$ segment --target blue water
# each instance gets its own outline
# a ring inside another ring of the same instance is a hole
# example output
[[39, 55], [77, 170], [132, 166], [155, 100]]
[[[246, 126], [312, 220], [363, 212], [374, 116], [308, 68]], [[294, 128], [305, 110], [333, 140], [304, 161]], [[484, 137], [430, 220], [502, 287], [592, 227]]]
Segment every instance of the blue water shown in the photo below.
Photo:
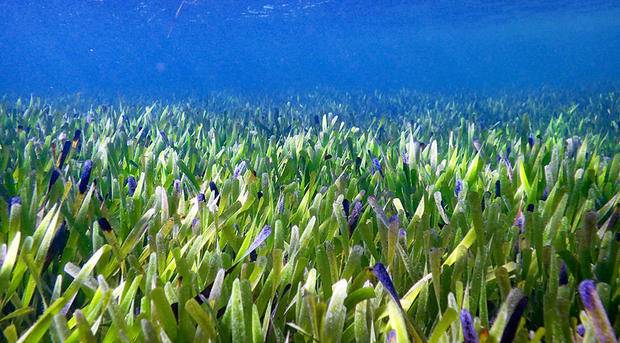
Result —
[[199, 96], [213, 90], [229, 90], [252, 93], [305, 90], [320, 87], [348, 90], [358, 90], [410, 88], [430, 91], [461, 90], [489, 91], [522, 88], [616, 86], [620, 76], [620, 1], [505, 1], [332, 1], [328, 0], [208, 1], [137, 1], [5, 0], [0, 3], [0, 94], [62, 94], [79, 92], [88, 95], [177, 96]]

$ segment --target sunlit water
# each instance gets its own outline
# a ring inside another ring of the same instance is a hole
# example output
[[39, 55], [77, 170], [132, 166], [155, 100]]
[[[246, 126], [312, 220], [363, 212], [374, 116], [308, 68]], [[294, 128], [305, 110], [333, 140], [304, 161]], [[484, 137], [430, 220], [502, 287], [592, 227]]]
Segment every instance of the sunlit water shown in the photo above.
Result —
[[620, 74], [620, 2], [616, 1], [479, 1], [338, 1], [326, 0], [270, 1], [127, 1], [5, 0], [0, 3], [0, 94], [18, 95], [34, 93], [40, 95], [76, 93], [91, 95], [156, 97], [202, 95], [214, 90], [233, 90], [238, 92], [270, 94], [284, 90], [302, 91], [319, 87], [347, 90], [362, 90], [410, 88], [426, 91], [462, 90], [487, 91], [548, 86], [564, 88], [614, 86]]

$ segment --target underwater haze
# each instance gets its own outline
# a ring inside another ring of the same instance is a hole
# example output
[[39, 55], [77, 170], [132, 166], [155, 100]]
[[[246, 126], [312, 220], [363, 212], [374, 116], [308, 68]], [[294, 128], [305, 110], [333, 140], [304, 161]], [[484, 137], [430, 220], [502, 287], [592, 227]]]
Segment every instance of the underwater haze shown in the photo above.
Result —
[[75, 93], [116, 96], [199, 96], [215, 89], [267, 94], [286, 90], [305, 91], [319, 86], [345, 90], [384, 90], [404, 88], [435, 91], [460, 90], [488, 91], [549, 86], [565, 88], [616, 85], [620, 75], [620, 1], [356, 1], [348, 0], [236, 1], [190, 0], [170, 1], [48, 0], [5, 0], [0, 3], [0, 93], [20, 95], [33, 93], [41, 95]]
[[133, 342], [366, 343], [464, 343], [618, 342], [620, 321], [620, 1], [501, 1], [297, 0], [243, 1], [221, 0], [130, 1], [0, 0], [0, 341], [11, 343]]

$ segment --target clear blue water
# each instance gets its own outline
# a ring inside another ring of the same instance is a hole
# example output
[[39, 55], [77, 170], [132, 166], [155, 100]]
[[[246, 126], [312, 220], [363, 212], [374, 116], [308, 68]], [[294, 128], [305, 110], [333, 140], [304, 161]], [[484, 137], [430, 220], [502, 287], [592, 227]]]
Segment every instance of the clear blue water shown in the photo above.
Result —
[[462, 89], [482, 91], [544, 87], [582, 87], [615, 86], [620, 78], [620, 1], [505, 1], [332, 1], [328, 0], [208, 1], [137, 1], [5, 0], [0, 2], [0, 94], [62, 94], [79, 92], [87, 95], [199, 96], [213, 90], [231, 90], [250, 93], [268, 93], [286, 90], [305, 90], [317, 87], [353, 90], [410, 88], [431, 91]]

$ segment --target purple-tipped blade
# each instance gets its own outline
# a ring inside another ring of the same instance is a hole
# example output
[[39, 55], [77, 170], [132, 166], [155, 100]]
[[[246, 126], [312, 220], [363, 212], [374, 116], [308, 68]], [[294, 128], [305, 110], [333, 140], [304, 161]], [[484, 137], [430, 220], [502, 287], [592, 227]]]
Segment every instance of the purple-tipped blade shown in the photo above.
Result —
[[474, 327], [474, 322], [470, 313], [467, 309], [462, 309], [460, 314], [460, 318], [463, 334], [463, 341], [466, 343], [478, 343], [479, 339]]
[[216, 182], [210, 181], [209, 184], [210, 191], [214, 193], [214, 198], [218, 200], [216, 200], [217, 205], [219, 205], [220, 201], [219, 196], [220, 194], [218, 189], [215, 183]]
[[179, 179], [175, 179], [173, 183], [173, 188], [176, 194], [180, 194], [181, 192], [181, 181]]
[[585, 326], [584, 328], [583, 324], [579, 324], [577, 327], [577, 334], [581, 337], [583, 337], [585, 334]]
[[63, 148], [60, 156], [59, 157], [57, 164], [57, 168], [60, 169], [62, 169], [64, 165], [66, 158], [71, 148], [72, 142], [67, 140], [63, 144]]
[[51, 173], [50, 182], [49, 180], [48, 189], [48, 193], [57, 181], [60, 176], [60, 173], [57, 169], [53, 169]]
[[408, 153], [407, 152], [403, 152], [401, 155], [402, 161], [404, 166], [405, 165], [409, 165], [410, 161], [410, 157]]
[[92, 169], [93, 164], [91, 160], [87, 160], [84, 164], [80, 178], [78, 187], [80, 194], [81, 194], [85, 193], [88, 187], [88, 185]]
[[605, 309], [599, 296], [594, 281], [590, 280], [584, 280], [579, 285], [578, 289], [582, 302], [594, 329], [599, 342], [617, 342], [616, 338]]
[[457, 179], [455, 184], [454, 193], [456, 197], [458, 197], [463, 188], [463, 183], [461, 179]]
[[528, 302], [528, 297], [522, 297], [517, 304], [514, 310], [510, 316], [507, 322], [501, 337], [500, 343], [509, 343], [513, 342], [517, 332], [521, 318], [522, 317]]
[[127, 180], [128, 192], [129, 196], [133, 196], [135, 192], [137, 187], [137, 183], [134, 177], [133, 176], [129, 176]]
[[349, 232], [351, 235], [354, 231], [358, 223], [360, 217], [363, 211], [363, 205], [361, 201], [357, 200], [353, 203], [353, 207], [347, 221], [349, 228]]
[[566, 264], [562, 261], [562, 262], [559, 275], [559, 284], [560, 286], [567, 285], [568, 283], [568, 272]]
[[246, 170], [246, 162], [244, 161], [240, 161], [235, 167], [233, 174], [233, 178], [238, 179], [241, 177], [242, 177]]
[[272, 231], [272, 230], [271, 226], [267, 225], [265, 225], [256, 237], [255, 239], [244, 254], [243, 258], [244, 258], [254, 251], [261, 245], [262, 245], [267, 238], [271, 235]]
[[111, 224], [109, 222], [105, 217], [100, 217], [102, 218], [97, 219], [98, 224], [101, 230], [102, 230], [105, 232], [111, 232], [112, 230]]
[[343, 198], [342, 204], [344, 212], [346, 218], [348, 218], [350, 213], [350, 204], [349, 200], [345, 198], [344, 200]]
[[18, 196], [13, 196], [15, 197], [11, 197], [9, 201], [8, 213], [10, 217], [12, 207], [17, 205], [21, 205], [21, 198]]
[[376, 173], [374, 172], [379, 172], [382, 177], [384, 177], [384, 176], [380, 162], [377, 158], [373, 158], [372, 161], [371, 170], [371, 174], [373, 175]]
[[373, 273], [381, 283], [385, 289], [389, 292], [393, 299], [397, 304], [400, 308], [400, 299], [398, 294], [396, 291], [391, 278], [388, 273], [383, 264], [379, 262], [374, 265], [373, 269]]
[[204, 202], [206, 201], [205, 194], [203, 193], [199, 193], [197, 196], [197, 201], [200, 202]]

